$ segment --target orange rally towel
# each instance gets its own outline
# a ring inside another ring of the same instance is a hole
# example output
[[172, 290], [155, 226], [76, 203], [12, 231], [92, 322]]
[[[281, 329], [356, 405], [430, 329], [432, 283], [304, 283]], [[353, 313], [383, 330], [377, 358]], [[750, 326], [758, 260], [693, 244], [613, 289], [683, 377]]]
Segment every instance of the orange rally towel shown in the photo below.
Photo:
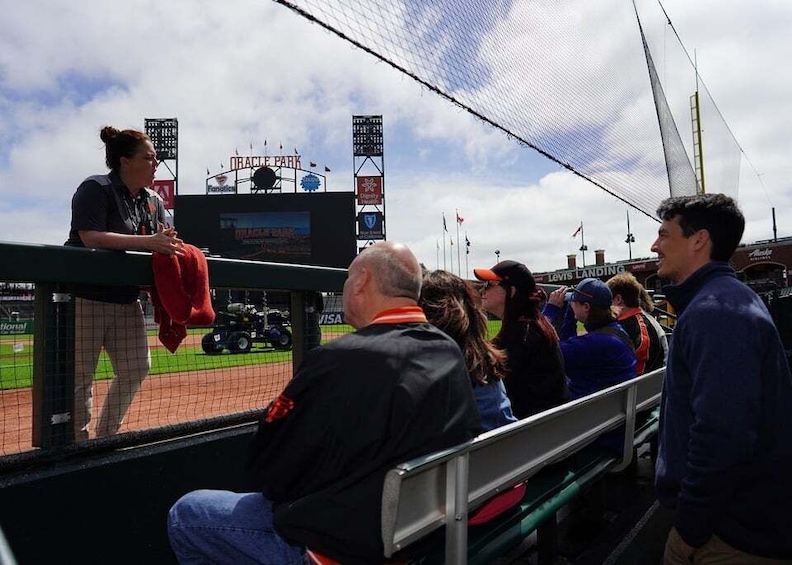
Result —
[[154, 274], [155, 285], [150, 292], [155, 311], [155, 320], [159, 325], [159, 339], [170, 352], [174, 353], [187, 334], [186, 325], [208, 326], [214, 322], [215, 316], [211, 303], [208, 281], [208, 267], [205, 256], [197, 247], [188, 244], [183, 247], [183, 255], [167, 255], [156, 252], [152, 254], [152, 266]]

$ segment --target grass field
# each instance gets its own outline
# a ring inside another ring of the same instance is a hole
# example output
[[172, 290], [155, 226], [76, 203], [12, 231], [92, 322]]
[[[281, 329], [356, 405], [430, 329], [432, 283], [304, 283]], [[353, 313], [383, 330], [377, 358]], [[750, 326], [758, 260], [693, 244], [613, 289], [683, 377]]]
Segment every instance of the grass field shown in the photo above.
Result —
[[[188, 346], [182, 345], [174, 355], [161, 347], [152, 348], [152, 368], [149, 375], [233, 367], [281, 362], [291, 358], [291, 353], [264, 348], [254, 347], [250, 353], [233, 355], [227, 351], [219, 355], [205, 355], [199, 346]], [[28, 335], [4, 337], [0, 343], [0, 390], [30, 387], [32, 383], [33, 356], [32, 336]], [[112, 378], [113, 374], [111, 365], [104, 351], [100, 356], [95, 378], [99, 380]], [[348, 325], [322, 326], [323, 342], [354, 330]], [[500, 327], [500, 321], [488, 321], [489, 337], [495, 336]], [[203, 328], [188, 330], [190, 335], [203, 335], [207, 330]], [[149, 336], [157, 336], [156, 329], [148, 332]]]
[[[275, 351], [269, 348], [255, 347], [247, 354], [231, 354], [227, 351], [219, 355], [205, 355], [199, 346], [181, 345], [173, 355], [161, 347], [152, 348], [152, 366], [150, 375], [192, 371], [281, 362], [291, 359], [291, 351]], [[0, 390], [28, 387], [32, 385], [33, 359], [33, 347], [28, 345], [32, 343], [32, 336], [28, 335], [4, 337], [0, 344]], [[112, 378], [113, 374], [108, 356], [103, 352], [100, 356], [95, 378], [99, 380]], [[322, 327], [323, 341], [351, 331], [353, 327], [346, 325], [334, 325]], [[194, 335], [204, 335], [208, 330], [200, 328], [191, 330], [187, 333]], [[157, 333], [154, 329], [147, 334], [156, 337]]]

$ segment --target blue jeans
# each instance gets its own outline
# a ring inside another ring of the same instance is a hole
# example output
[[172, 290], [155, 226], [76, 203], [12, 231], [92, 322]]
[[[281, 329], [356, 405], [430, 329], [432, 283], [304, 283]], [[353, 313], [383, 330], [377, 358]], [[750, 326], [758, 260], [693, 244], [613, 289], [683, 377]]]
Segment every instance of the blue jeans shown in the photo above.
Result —
[[308, 562], [303, 546], [290, 544], [278, 534], [273, 525], [272, 503], [260, 493], [237, 493], [215, 490], [199, 490], [188, 493], [178, 500], [170, 510], [168, 518], [168, 531], [170, 542], [180, 564], [227, 564], [302, 565]]

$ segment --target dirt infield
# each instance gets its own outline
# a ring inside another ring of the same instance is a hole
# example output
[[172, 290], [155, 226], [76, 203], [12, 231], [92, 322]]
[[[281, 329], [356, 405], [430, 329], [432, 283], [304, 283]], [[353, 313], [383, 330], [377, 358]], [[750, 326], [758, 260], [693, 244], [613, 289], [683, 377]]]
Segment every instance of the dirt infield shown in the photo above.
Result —
[[[239, 412], [262, 407], [281, 391], [292, 376], [292, 362], [288, 361], [279, 363], [254, 365], [149, 376], [143, 383], [131, 406], [120, 432], [146, 429]], [[29, 450], [32, 446], [32, 393], [30, 388], [0, 391], [0, 456]], [[98, 418], [98, 413], [105, 399], [110, 380], [95, 381], [94, 395], [93, 424]], [[201, 335], [189, 335], [183, 345], [200, 343]], [[150, 342], [152, 349], [162, 347], [155, 336]]]

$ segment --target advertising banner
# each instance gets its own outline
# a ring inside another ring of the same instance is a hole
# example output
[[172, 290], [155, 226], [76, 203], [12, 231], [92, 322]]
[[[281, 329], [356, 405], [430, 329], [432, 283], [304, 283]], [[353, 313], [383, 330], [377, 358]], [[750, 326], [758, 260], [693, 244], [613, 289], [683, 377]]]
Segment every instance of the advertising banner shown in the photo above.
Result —
[[384, 239], [383, 228], [383, 216], [382, 212], [363, 212], [358, 215], [358, 239]]
[[165, 209], [169, 210], [173, 210], [174, 206], [175, 180], [154, 180], [151, 189], [159, 194], [163, 201]]
[[11, 321], [9, 322], [0, 322], [0, 335], [16, 335], [33, 334], [33, 321]]
[[358, 176], [356, 179], [356, 189], [358, 205], [381, 205], [383, 201], [382, 176]]

